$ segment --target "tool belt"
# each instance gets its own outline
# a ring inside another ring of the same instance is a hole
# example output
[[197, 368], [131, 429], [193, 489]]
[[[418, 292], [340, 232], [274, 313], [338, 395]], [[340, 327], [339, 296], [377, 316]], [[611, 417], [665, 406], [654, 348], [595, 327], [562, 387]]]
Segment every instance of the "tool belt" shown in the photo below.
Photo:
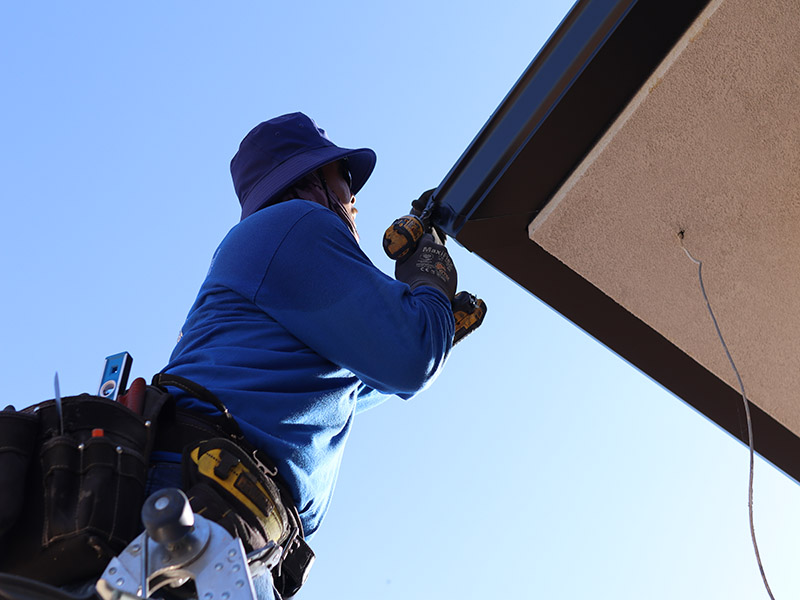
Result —
[[214, 417], [171, 407], [163, 411], [154, 447], [159, 451], [180, 452], [182, 456], [183, 485], [194, 511], [220, 524], [233, 535], [241, 539], [246, 551], [252, 555], [272, 542], [282, 547], [281, 559], [272, 571], [274, 584], [281, 596], [288, 598], [296, 593], [305, 582], [314, 560], [314, 553], [305, 541], [299, 514], [288, 487], [269, 457], [246, 441], [238, 425], [222, 402], [212, 392], [189, 380], [166, 372], [154, 376], [153, 383], [162, 388], [175, 387], [215, 407], [222, 415]]
[[135, 413], [118, 402], [87, 394], [63, 398], [61, 416], [54, 399], [19, 412], [10, 407], [0, 413], [0, 571], [56, 585], [87, 579], [100, 574], [108, 561], [125, 547], [141, 530], [139, 515], [144, 498], [148, 459], [154, 439], [154, 419], [170, 396], [157, 388], [149, 387], [144, 392], [142, 414]]
[[[315, 555], [305, 542], [299, 515], [288, 488], [267, 456], [246, 442], [234, 418], [212, 393], [187, 379], [159, 373], [145, 389], [140, 411], [134, 412], [122, 403], [87, 394], [62, 399], [62, 418], [53, 399], [17, 412], [10, 407], [0, 413], [0, 571], [58, 586], [99, 576], [111, 558], [117, 555], [141, 532], [140, 512], [143, 504], [150, 454], [155, 449], [183, 454], [183, 484], [194, 511], [220, 523], [233, 535], [240, 537], [248, 553], [257, 551], [273, 542], [281, 547], [281, 559], [273, 571], [274, 585], [285, 598], [295, 594], [306, 579]], [[222, 416], [213, 417], [179, 409], [166, 389], [169, 384], [217, 407]]]

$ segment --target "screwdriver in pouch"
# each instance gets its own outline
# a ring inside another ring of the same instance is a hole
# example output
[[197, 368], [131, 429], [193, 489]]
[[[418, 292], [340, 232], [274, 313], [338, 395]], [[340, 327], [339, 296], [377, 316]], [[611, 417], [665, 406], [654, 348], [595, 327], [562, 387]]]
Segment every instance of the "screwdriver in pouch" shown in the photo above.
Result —
[[62, 401], [59, 382], [58, 372], [56, 370], [54, 378], [54, 383], [55, 401], [60, 430], [60, 435], [63, 436], [64, 434], [64, 421], [63, 412]]

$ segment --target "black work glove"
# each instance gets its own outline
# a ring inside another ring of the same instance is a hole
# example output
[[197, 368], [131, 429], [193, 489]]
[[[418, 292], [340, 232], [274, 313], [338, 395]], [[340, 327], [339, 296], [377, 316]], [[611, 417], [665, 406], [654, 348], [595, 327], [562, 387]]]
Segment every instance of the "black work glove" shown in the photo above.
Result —
[[435, 242], [432, 234], [426, 234], [419, 240], [416, 250], [406, 258], [401, 261], [397, 261], [395, 267], [395, 276], [397, 280], [408, 284], [412, 290], [420, 286], [427, 285], [442, 291], [450, 301], [454, 298], [457, 285], [457, 273], [454, 265], [445, 246]]

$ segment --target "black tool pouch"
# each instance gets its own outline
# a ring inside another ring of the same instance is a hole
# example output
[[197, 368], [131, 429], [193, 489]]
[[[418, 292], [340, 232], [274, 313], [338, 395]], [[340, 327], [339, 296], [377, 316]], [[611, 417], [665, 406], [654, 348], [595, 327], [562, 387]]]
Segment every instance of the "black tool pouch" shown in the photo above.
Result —
[[141, 530], [139, 514], [143, 503], [148, 461], [154, 435], [152, 418], [170, 396], [157, 388], [148, 388], [145, 401], [145, 417], [135, 413], [119, 403], [87, 394], [63, 399], [63, 423], [59, 416], [55, 401], [51, 400], [26, 410], [27, 422], [34, 422], [37, 430], [34, 445], [38, 452], [38, 460], [31, 460], [25, 477], [24, 506], [16, 521], [0, 539], [0, 570], [56, 585], [82, 580], [101, 574], [108, 561], [125, 547]]
[[35, 416], [15, 411], [10, 407], [0, 413], [0, 544], [3, 543], [4, 535], [17, 521], [23, 509], [26, 477], [31, 459], [35, 449], [38, 430], [38, 420]]

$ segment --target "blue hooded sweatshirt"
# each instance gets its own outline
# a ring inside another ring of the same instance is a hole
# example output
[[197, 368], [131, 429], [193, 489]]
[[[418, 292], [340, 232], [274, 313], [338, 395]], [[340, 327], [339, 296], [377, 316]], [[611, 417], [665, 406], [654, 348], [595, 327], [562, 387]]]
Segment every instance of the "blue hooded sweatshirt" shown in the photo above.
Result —
[[[453, 342], [454, 322], [448, 298], [438, 290], [424, 285], [414, 290], [379, 271], [364, 254], [345, 225], [331, 210], [306, 200], [292, 200], [263, 209], [237, 224], [220, 244], [165, 371], [191, 379], [217, 395], [236, 418], [248, 440], [270, 456], [289, 485], [307, 536], [316, 532], [329, 506], [344, 448], [355, 414], [376, 405], [392, 393], [406, 399], [427, 387], [441, 370]], [[213, 407], [173, 389], [180, 407], [215, 415]]]

